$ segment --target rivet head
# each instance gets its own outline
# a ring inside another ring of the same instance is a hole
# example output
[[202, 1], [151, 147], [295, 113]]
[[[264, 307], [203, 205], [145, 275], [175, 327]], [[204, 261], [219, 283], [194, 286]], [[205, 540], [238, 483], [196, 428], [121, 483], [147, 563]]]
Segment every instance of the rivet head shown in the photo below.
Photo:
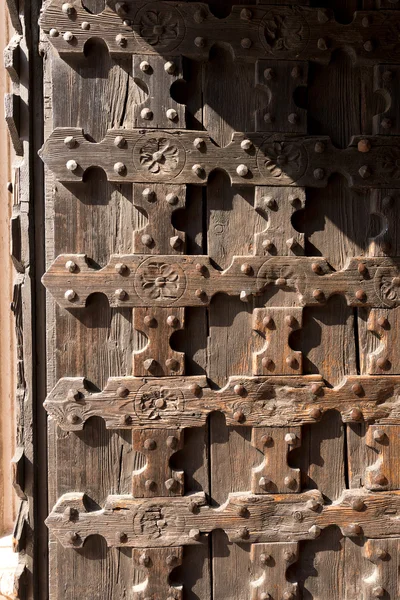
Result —
[[79, 542], [80, 541], [80, 537], [78, 533], [76, 532], [71, 531], [66, 534], [66, 539], [67, 539], [69, 543], [75, 544]]
[[278, 205], [276, 201], [273, 197], [269, 196], [264, 196], [262, 199], [262, 200], [265, 205], [265, 206], [271, 210], [276, 210], [278, 209]]
[[359, 152], [365, 153], [370, 151], [371, 147], [371, 144], [369, 140], [367, 139], [361, 139], [360, 141], [359, 139], [358, 145], [357, 147]]
[[120, 301], [126, 300], [128, 295], [126, 291], [121, 288], [120, 288], [115, 291], [114, 295], [117, 300], [122, 300]]
[[128, 537], [126, 533], [124, 532], [117, 532], [116, 537], [118, 541], [122, 543], [126, 543], [128, 539]]
[[368, 273], [368, 269], [365, 264], [366, 263], [359, 263], [358, 266], [358, 271], [362, 276], [366, 276]]
[[264, 490], [268, 490], [270, 487], [272, 483], [270, 479], [269, 479], [264, 476], [261, 476], [259, 480], [259, 484], [260, 488]]
[[151, 66], [148, 61], [142, 61], [139, 67], [141, 71], [147, 73], [151, 71]]
[[361, 301], [359, 302], [364, 302], [367, 300], [367, 296], [364, 290], [357, 290], [355, 295], [357, 300]]
[[168, 369], [174, 371], [178, 371], [180, 366], [179, 362], [175, 359], [170, 358], [165, 361], [165, 364]]
[[370, 23], [370, 18], [368, 16], [364, 16], [366, 17], [363, 17], [362, 22], [361, 21], [363, 27], [365, 28], [369, 27]]
[[263, 325], [264, 327], [269, 329], [273, 329], [275, 325], [274, 319], [270, 316], [269, 315], [263, 318]]
[[141, 238], [142, 244], [148, 247], [151, 247], [154, 243], [154, 239], [148, 234], [143, 234]]
[[68, 16], [72, 15], [75, 11], [75, 10], [74, 6], [70, 3], [64, 3], [62, 6], [62, 11], [63, 13], [68, 15]]
[[294, 124], [292, 125], [298, 124], [300, 120], [298, 115], [295, 113], [291, 113], [290, 115], [289, 113], [288, 119], [289, 123]]
[[199, 506], [197, 502], [195, 501], [190, 501], [189, 505], [188, 507], [190, 512], [194, 514], [198, 512], [199, 512]]
[[328, 22], [329, 21], [329, 17], [328, 13], [324, 10], [323, 9], [319, 9], [317, 13], [318, 22], [322, 24], [324, 24]]
[[179, 486], [178, 481], [175, 479], [171, 478], [165, 481], [165, 486], [167, 490], [172, 492], [176, 492]]
[[321, 419], [322, 415], [322, 412], [320, 408], [316, 407], [315, 407], [310, 410], [309, 414], [311, 418], [317, 420]]
[[126, 166], [125, 164], [121, 162], [118, 162], [114, 164], [114, 170], [118, 175], [122, 175], [126, 174]]
[[241, 266], [241, 272], [247, 275], [251, 275], [253, 274], [253, 270], [252, 266], [248, 263], [243, 263]]
[[196, 289], [195, 294], [196, 297], [200, 299], [205, 300], [207, 297], [206, 292], [202, 289]]
[[72, 136], [67, 136], [66, 138], [65, 136], [64, 142], [65, 146], [66, 146], [71, 149], [77, 146], [77, 140]]
[[166, 564], [169, 566], [173, 566], [177, 564], [178, 560], [176, 556], [174, 555], [168, 555], [166, 559]]
[[298, 322], [296, 318], [292, 315], [287, 315], [285, 318], [285, 322], [288, 327], [292, 328], [292, 329], [298, 325]]
[[176, 66], [174, 62], [170, 61], [167, 61], [164, 65], [164, 70], [169, 74], [174, 74], [176, 70]]
[[123, 35], [122, 34], [118, 34], [115, 39], [117, 44], [121, 47], [126, 47], [128, 42], [127, 38]]
[[325, 297], [325, 296], [324, 292], [320, 289], [315, 289], [312, 294], [314, 299], [320, 302], [324, 301]]
[[239, 411], [235, 411], [233, 415], [234, 420], [240, 423], [244, 421], [245, 421], [245, 415], [242, 410], [237, 410]]
[[200, 539], [201, 535], [200, 530], [198, 529], [191, 529], [189, 532], [189, 537], [194, 540], [197, 541]]
[[316, 396], [321, 396], [323, 393], [323, 384], [321, 383], [313, 383], [311, 386], [311, 392]]
[[150, 566], [151, 562], [150, 556], [144, 552], [140, 555], [139, 559], [139, 563], [141, 566], [148, 567]]
[[286, 279], [281, 277], [281, 278], [276, 279], [275, 284], [278, 287], [285, 287], [287, 283]]
[[173, 206], [174, 205], [175, 205], [178, 203], [179, 199], [177, 195], [172, 193], [168, 193], [170, 194], [167, 194], [166, 199], [167, 203]]
[[252, 44], [252, 40], [249, 38], [243, 38], [240, 43], [242, 48], [247, 49], [251, 48]]
[[265, 112], [264, 119], [265, 123], [273, 123], [275, 120], [275, 118], [271, 113], [267, 112], [266, 114]]
[[314, 150], [317, 153], [323, 153], [325, 150], [325, 143], [319, 141], [315, 143]]
[[241, 384], [236, 384], [234, 387], [234, 392], [236, 395], [243, 396], [246, 394], [246, 388]]
[[385, 357], [381, 357], [379, 358], [378, 358], [376, 363], [378, 368], [382, 369], [383, 370], [387, 370], [390, 368], [390, 364], [387, 358]]
[[155, 440], [150, 438], [148, 438], [144, 440], [143, 446], [145, 450], [151, 451], [155, 450], [157, 446], [157, 444]]
[[251, 20], [253, 15], [252, 11], [249, 9], [245, 8], [241, 10], [240, 17], [243, 20]]
[[192, 170], [196, 176], [197, 175], [199, 177], [203, 177], [205, 173], [204, 169], [200, 164], [196, 164], [192, 166]]
[[77, 269], [77, 265], [74, 261], [70, 260], [68, 260], [65, 265], [65, 267], [68, 271], [72, 273], [76, 271]]
[[148, 108], [143, 108], [141, 112], [141, 118], [147, 120], [151, 120], [153, 117], [153, 112]]
[[53, 28], [51, 29], [50, 29], [49, 33], [50, 37], [54, 38], [59, 36], [59, 31], [57, 29]]
[[368, 52], [369, 52], [373, 51], [374, 47], [374, 45], [372, 41], [371, 40], [367, 40], [364, 44], [363, 46], [365, 51]]
[[387, 560], [389, 557], [388, 553], [385, 549], [381, 548], [379, 548], [376, 552], [376, 557], [380, 560]]
[[78, 401], [80, 398], [80, 392], [77, 390], [70, 389], [67, 394], [67, 399], [70, 401]]
[[358, 396], [362, 396], [364, 394], [364, 390], [362, 385], [359, 383], [354, 383], [351, 388], [352, 392], [356, 395]]
[[249, 139], [244, 139], [241, 143], [241, 148], [246, 151], [252, 150], [254, 146], [252, 141]]
[[70, 31], [66, 31], [63, 36], [64, 41], [71, 43], [76, 39], [74, 35]]
[[241, 506], [239, 506], [237, 510], [237, 515], [242, 518], [246, 518], [249, 516], [249, 512], [247, 506], [243, 505]]
[[240, 164], [236, 169], [236, 171], [239, 176], [244, 177], [247, 175], [248, 175], [249, 171], [248, 167], [244, 164]]
[[321, 505], [317, 500], [313, 499], [310, 499], [306, 504], [306, 508], [313, 511], [314, 512], [318, 512], [321, 507]]
[[385, 329], [389, 327], [389, 322], [387, 318], [382, 316], [378, 318], [377, 322], [379, 326]]
[[75, 413], [69, 413], [67, 417], [67, 421], [71, 424], [75, 424], [79, 422], [80, 420], [80, 416]]
[[264, 241], [263, 239], [262, 245], [265, 250], [269, 252], [273, 251], [273, 250], [275, 247], [274, 243], [269, 239], [265, 239]]
[[361, 177], [361, 178], [366, 179], [370, 177], [372, 173], [372, 172], [369, 166], [365, 165], [364, 165], [360, 167], [359, 171], [358, 171]]
[[85, 31], [90, 30], [90, 23], [85, 21], [81, 23], [81, 29]]
[[179, 319], [174, 315], [169, 315], [167, 318], [167, 324], [171, 327], [177, 327], [179, 324]]
[[384, 588], [381, 586], [376, 586], [378, 587], [374, 587], [372, 591], [373, 596], [377, 598], [381, 598], [385, 596], [386, 592]]
[[190, 386], [190, 390], [193, 395], [197, 397], [201, 395], [202, 390], [201, 386], [195, 383]]
[[247, 539], [250, 537], [250, 533], [248, 529], [245, 527], [240, 529], [239, 529], [238, 533], [239, 537], [243, 539]]
[[323, 269], [321, 264], [319, 263], [315, 263], [314, 261], [311, 266], [313, 272], [319, 275], [323, 274]]
[[114, 145], [119, 148], [122, 148], [126, 146], [126, 138], [120, 135], [114, 139]]
[[156, 360], [151, 358], [147, 359], [143, 362], [144, 369], [145, 368], [147, 371], [151, 372], [155, 370], [158, 364]]
[[264, 71], [264, 76], [266, 80], [271, 80], [275, 78], [276, 74], [273, 68], [266, 68]]
[[75, 171], [78, 169], [78, 165], [76, 161], [74, 160], [68, 160], [66, 164], [67, 169], [70, 171]]
[[171, 449], [175, 449], [178, 447], [179, 441], [177, 437], [173, 436], [168, 436], [167, 440], [166, 441], [167, 447]]
[[203, 275], [205, 275], [207, 271], [207, 267], [203, 264], [197, 263], [195, 267], [196, 271]]
[[323, 38], [319, 38], [317, 42], [317, 45], [320, 50], [325, 51], [328, 49], [328, 44], [327, 40]]
[[315, 179], [320, 180], [321, 180], [325, 177], [325, 173], [324, 169], [320, 168], [316, 168], [313, 173]]
[[195, 138], [194, 142], [193, 143], [194, 147], [199, 150], [203, 149], [205, 146], [205, 141], [201, 138]]
[[289, 550], [285, 550], [283, 554], [283, 556], [286, 562], [292, 562], [295, 560], [296, 556], [293, 552]]
[[381, 120], [381, 127], [385, 129], [391, 129], [393, 125], [393, 124], [392, 120], [386, 117]]
[[194, 41], [195, 46], [199, 48], [201, 48], [205, 47], [206, 43], [206, 42], [205, 38], [201, 37], [196, 37]]
[[157, 486], [156, 482], [152, 480], [146, 480], [145, 483], [145, 488], [150, 491], [154, 492], [156, 490]]
[[260, 555], [260, 564], [263, 566], [267, 565], [271, 560], [271, 556], [267, 554], [263, 553], [261, 554]]
[[155, 201], [157, 197], [155, 192], [149, 188], [145, 188], [142, 192], [142, 197], [149, 202], [153, 202]]
[[296, 357], [292, 355], [291, 355], [287, 357], [285, 362], [291, 369], [295, 370], [299, 368], [299, 363]]
[[128, 271], [128, 268], [126, 264], [122, 263], [117, 263], [115, 266], [115, 268], [116, 272], [122, 275]]
[[129, 389], [125, 386], [122, 385], [117, 388], [117, 395], [122, 398], [126, 398], [129, 394]]
[[360, 525], [358, 524], [351, 524], [347, 527], [346, 528], [346, 535], [351, 537], [352, 536], [358, 536], [362, 534], [362, 529]]
[[386, 434], [384, 430], [380, 429], [375, 429], [373, 433], [373, 439], [378, 442], [380, 443], [384, 441], [386, 437]]
[[273, 360], [267, 357], [263, 357], [261, 362], [262, 362], [263, 369], [264, 368], [270, 371], [274, 370], [275, 366], [275, 364]]
[[166, 115], [169, 120], [173, 121], [177, 120], [178, 114], [176, 110], [172, 108], [171, 108], [166, 111]]
[[149, 315], [146, 315], [144, 318], [144, 324], [148, 327], [153, 328], [157, 327], [157, 320], [153, 317]]
[[350, 414], [350, 419], [353, 421], [361, 421], [363, 417], [362, 411], [359, 408], [355, 407], [351, 409]]
[[77, 295], [75, 291], [71, 289], [70, 289], [65, 292], [64, 296], [67, 301], [72, 302], [77, 299]]
[[359, 512], [363, 511], [366, 507], [366, 506], [362, 500], [361, 498], [357, 498], [352, 501], [351, 506], [353, 510]]
[[183, 245], [183, 240], [178, 236], [172, 236], [170, 239], [170, 245], [172, 248], [173, 249], [177, 251], [181, 249]]
[[321, 528], [315, 524], [311, 526], [309, 530], [309, 535], [310, 533], [311, 537], [315, 539], [319, 537], [321, 533]]
[[388, 485], [388, 481], [386, 477], [382, 474], [378, 475], [374, 478], [374, 483], [377, 485], [382, 486], [386, 486]]
[[193, 16], [195, 22], [199, 24], [203, 22], [206, 18], [207, 16], [206, 12], [202, 9], [198, 9], [200, 10], [196, 10]]
[[285, 442], [289, 445], [295, 445], [298, 439], [296, 434], [292, 432], [285, 434]]

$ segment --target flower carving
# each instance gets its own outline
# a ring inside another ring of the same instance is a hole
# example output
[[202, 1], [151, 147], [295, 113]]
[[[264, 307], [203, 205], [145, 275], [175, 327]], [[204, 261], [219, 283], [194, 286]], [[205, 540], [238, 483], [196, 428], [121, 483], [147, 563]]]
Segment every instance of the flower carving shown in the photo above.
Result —
[[307, 24], [298, 11], [289, 8], [281, 10], [283, 12], [269, 12], [261, 23], [261, 39], [267, 51], [273, 54], [278, 53], [294, 53], [298, 55], [304, 47], [307, 42], [309, 33]]
[[179, 24], [177, 19], [172, 12], [160, 9], [162, 10], [149, 10], [142, 15], [139, 25], [140, 29], [139, 29], [141, 37], [148, 43], [153, 46], [161, 45], [177, 38], [179, 31]]
[[186, 278], [184, 273], [178, 264], [171, 264], [152, 258], [148, 258], [138, 268], [135, 279], [135, 287], [138, 294], [143, 300], [147, 302], [152, 301], [156, 304], [170, 305], [180, 297], [184, 291], [186, 286]]
[[400, 283], [399, 270], [395, 266], [391, 267], [381, 267], [377, 269], [375, 277], [375, 289], [379, 297], [385, 305], [391, 307], [398, 306], [400, 303]]
[[184, 399], [181, 391], [179, 390], [165, 388], [155, 385], [150, 386], [145, 385], [140, 391], [137, 398], [136, 406], [136, 410], [139, 415], [145, 414], [146, 418], [153, 420], [158, 420], [168, 416], [171, 413], [175, 413], [183, 410], [183, 403]]
[[147, 168], [150, 172], [155, 174], [160, 173], [164, 173], [168, 174], [174, 171], [178, 164], [179, 160], [179, 151], [177, 147], [172, 144], [171, 140], [164, 138], [151, 138], [140, 150], [139, 160], [141, 165]]
[[400, 179], [400, 153], [394, 149], [385, 149], [384, 153], [381, 155], [380, 162], [380, 169], [383, 174], [394, 179]]
[[292, 143], [278, 142], [274, 142], [266, 146], [265, 150], [266, 158], [264, 165], [272, 176], [279, 179], [285, 171], [286, 172], [289, 168], [292, 171], [296, 171], [300, 170], [302, 157], [300, 148]]

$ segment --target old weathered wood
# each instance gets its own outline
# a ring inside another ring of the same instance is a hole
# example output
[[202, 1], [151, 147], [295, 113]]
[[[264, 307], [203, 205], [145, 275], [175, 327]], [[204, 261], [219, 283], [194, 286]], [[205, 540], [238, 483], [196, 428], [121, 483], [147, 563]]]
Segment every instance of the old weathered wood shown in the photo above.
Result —
[[42, 159], [61, 182], [80, 182], [89, 167], [98, 166], [104, 170], [110, 182], [166, 183], [206, 185], [210, 172], [217, 167], [226, 171], [232, 183], [242, 185], [261, 185], [326, 187], [329, 177], [334, 173], [340, 172], [346, 176], [350, 186], [374, 188], [400, 188], [400, 178], [396, 162], [399, 157], [399, 142], [397, 136], [353, 136], [349, 141], [348, 147], [342, 150], [335, 147], [328, 136], [295, 136], [283, 133], [267, 136], [261, 133], [235, 132], [229, 145], [221, 148], [212, 143], [209, 134], [200, 131], [131, 129], [124, 131], [125, 145], [121, 148], [116, 147], [115, 139], [122, 133], [118, 130], [108, 130], [103, 140], [95, 143], [88, 140], [80, 128], [63, 127], [55, 129], [45, 143], [41, 152]]
[[264, 461], [252, 470], [252, 480], [251, 489], [253, 493], [282, 493], [297, 492], [301, 491], [300, 480], [300, 470], [289, 467], [288, 462], [289, 452], [293, 450], [301, 445], [301, 427], [283, 428], [280, 429], [276, 428], [262, 427], [264, 428], [253, 428], [252, 435], [252, 445], [254, 446], [264, 454]]
[[[118, 56], [134, 53], [165, 53], [207, 58], [210, 47], [217, 42], [230, 43], [237, 58], [253, 59], [264, 56], [283, 59], [298, 58], [328, 62], [334, 49], [350, 46], [361, 62], [399, 61], [399, 53], [393, 28], [397, 26], [398, 14], [381, 11], [377, 16], [367, 12], [356, 12], [351, 26], [345, 26], [334, 20], [332, 11], [302, 7], [297, 9], [287, 6], [262, 7], [249, 5], [245, 14], [241, 6], [235, 6], [229, 17], [221, 21], [211, 14], [206, 4], [192, 4], [159, 2], [150, 6], [144, 1], [135, 5], [135, 14], [126, 6], [122, 17], [128, 20], [129, 25], [121, 22], [121, 16], [109, 6], [100, 14], [88, 14], [77, 0], [71, 2], [73, 9], [69, 14], [62, 11], [63, 0], [52, 0], [42, 15], [41, 26], [59, 52], [66, 55], [82, 54], [86, 41], [93, 37], [100, 37], [105, 41], [111, 54]], [[153, 32], [156, 18], [161, 25], [166, 21], [167, 25], [163, 33]], [[371, 19], [371, 23], [366, 33], [363, 19]], [[89, 27], [81, 28], [82, 23], [88, 23]], [[375, 42], [376, 38], [380, 40], [380, 45]]]
[[164, 597], [179, 600], [182, 598], [182, 586], [175, 585], [171, 585], [169, 579], [170, 572], [178, 566], [182, 564], [182, 548], [174, 548], [173, 550], [161, 548], [149, 548], [144, 551], [133, 549], [133, 560], [140, 570], [145, 572], [146, 578], [143, 582], [135, 585], [133, 589], [134, 598], [138, 600], [143, 600], [144, 598], [153, 597], [159, 598]]
[[251, 588], [251, 596], [252, 600], [260, 600], [265, 597], [280, 598], [287, 598], [293, 600], [298, 597], [298, 587], [297, 583], [289, 582], [286, 576], [286, 572], [290, 565], [294, 563], [298, 558], [298, 543], [284, 543], [278, 544], [253, 544], [251, 548], [252, 574], [254, 580], [250, 582]]

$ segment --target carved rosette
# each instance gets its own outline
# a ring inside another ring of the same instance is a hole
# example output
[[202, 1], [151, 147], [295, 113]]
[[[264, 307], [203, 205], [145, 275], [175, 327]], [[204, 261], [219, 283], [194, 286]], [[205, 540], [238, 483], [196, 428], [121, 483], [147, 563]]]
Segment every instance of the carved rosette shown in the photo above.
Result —
[[397, 266], [389, 266], [387, 267], [379, 267], [376, 272], [374, 280], [376, 293], [382, 302], [389, 307], [395, 307], [400, 305], [400, 279], [398, 276], [398, 270]]
[[143, 136], [134, 147], [133, 156], [135, 166], [138, 171], [145, 175], [147, 180], [156, 182], [167, 181], [179, 175], [185, 164], [186, 158], [185, 151], [182, 145], [174, 136], [163, 133], [160, 135], [153, 133]]
[[135, 400], [135, 411], [137, 416], [140, 421], [151, 419], [156, 421], [171, 418], [177, 418], [178, 413], [184, 412], [185, 402], [184, 395], [182, 391], [178, 389], [174, 389], [156, 384], [146, 383], [137, 392]]
[[294, 290], [300, 294], [304, 294], [306, 289], [306, 274], [299, 271], [299, 265], [288, 262], [283, 256], [281, 260], [274, 256], [274, 260], [268, 259], [262, 264], [257, 274], [257, 291], [260, 293], [264, 291], [267, 286], [274, 285], [278, 287], [291, 289]]
[[162, 3], [156, 2], [154, 3], [149, 3], [137, 12], [133, 23], [133, 27], [137, 41], [144, 46], [147, 44], [152, 49], [158, 51], [172, 51], [180, 44], [184, 37], [185, 33], [185, 27], [184, 20], [178, 10], [173, 6]]
[[182, 296], [186, 289], [186, 276], [179, 264], [169, 263], [155, 257], [149, 257], [140, 264], [136, 272], [134, 281], [135, 289], [139, 297], [149, 306], [170, 306]]
[[396, 147], [390, 146], [381, 148], [378, 159], [378, 171], [379, 175], [385, 183], [387, 181], [393, 183], [393, 179], [394, 180], [400, 181], [400, 150]]
[[257, 162], [260, 172], [266, 179], [266, 184], [271, 185], [288, 185], [293, 184], [303, 176], [306, 170], [308, 162], [307, 152], [303, 144], [296, 140], [296, 138], [290, 138], [282, 140], [279, 136], [271, 136], [263, 142], [257, 156]]
[[306, 46], [309, 39], [309, 27], [306, 21], [298, 9], [294, 8], [278, 6], [265, 15], [261, 22], [259, 31], [260, 39], [267, 53], [280, 58], [287, 57], [295, 57], [299, 56]]

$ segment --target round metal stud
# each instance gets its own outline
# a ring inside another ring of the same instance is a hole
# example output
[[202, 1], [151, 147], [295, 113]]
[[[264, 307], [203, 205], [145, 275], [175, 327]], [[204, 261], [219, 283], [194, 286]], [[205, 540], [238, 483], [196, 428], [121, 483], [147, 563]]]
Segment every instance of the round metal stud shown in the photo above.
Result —
[[147, 120], [151, 120], [153, 117], [153, 112], [148, 108], [143, 108], [141, 112], [141, 118]]
[[120, 135], [114, 139], [114, 145], [119, 148], [122, 148], [126, 146], [126, 138]]
[[147, 61], [142, 61], [139, 66], [139, 67], [142, 72], [148, 73], [153, 70], [152, 69], [150, 63]]
[[247, 166], [243, 164], [240, 164], [236, 169], [237, 174], [241, 177], [244, 177], [248, 175], [249, 171], [249, 170]]
[[169, 120], [173, 121], [177, 120], [178, 114], [176, 110], [172, 108], [171, 108], [166, 111], [166, 115]]
[[70, 289], [65, 292], [64, 296], [67, 301], [72, 302], [77, 299], [77, 295], [75, 291], [71, 289]]
[[241, 148], [246, 151], [248, 151], [254, 148], [253, 142], [249, 139], [244, 139], [241, 143]]
[[122, 385], [117, 388], [117, 395], [121, 398], [126, 398], [129, 394], [129, 389], [126, 387]]
[[72, 273], [76, 271], [77, 269], [77, 265], [74, 261], [70, 260], [68, 260], [65, 265], [66, 269], [70, 272]]
[[164, 70], [169, 74], [174, 74], [176, 70], [176, 66], [174, 62], [170, 61], [167, 61], [164, 66]]
[[124, 175], [126, 172], [126, 166], [125, 164], [121, 162], [118, 162], [114, 164], [114, 171], [119, 175]]
[[78, 163], [74, 160], [68, 160], [66, 164], [67, 169], [72, 172], [77, 170], [78, 168]]

